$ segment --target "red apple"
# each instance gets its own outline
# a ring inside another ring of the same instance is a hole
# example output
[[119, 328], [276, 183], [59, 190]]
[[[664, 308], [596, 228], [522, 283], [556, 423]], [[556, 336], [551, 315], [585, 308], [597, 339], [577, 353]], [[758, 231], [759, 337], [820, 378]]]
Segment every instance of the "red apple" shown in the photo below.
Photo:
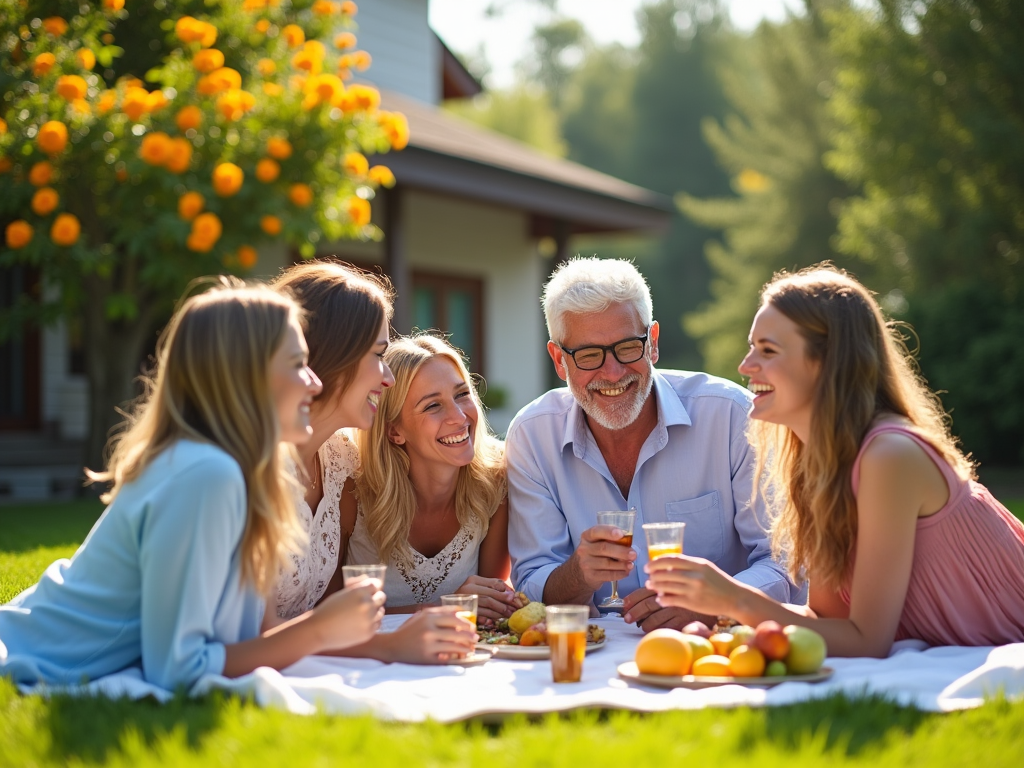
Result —
[[682, 631], [683, 633], [697, 636], [705, 638], [710, 638], [712, 631], [707, 625], [699, 621], [693, 621], [683, 627]]
[[757, 626], [754, 637], [754, 644], [764, 655], [767, 660], [781, 660], [785, 659], [790, 649], [790, 642], [781, 625], [774, 621], [765, 621]]

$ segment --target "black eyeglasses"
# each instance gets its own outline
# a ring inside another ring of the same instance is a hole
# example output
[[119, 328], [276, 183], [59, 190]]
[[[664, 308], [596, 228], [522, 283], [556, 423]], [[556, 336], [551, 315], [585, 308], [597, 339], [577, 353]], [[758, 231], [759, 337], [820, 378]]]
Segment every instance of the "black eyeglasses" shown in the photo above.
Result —
[[604, 363], [607, 352], [611, 352], [619, 363], [628, 364], [640, 360], [644, 355], [648, 334], [641, 336], [628, 338], [607, 346], [600, 346], [594, 345], [570, 349], [558, 345], [561, 350], [572, 358], [577, 368], [586, 371], [599, 369]]

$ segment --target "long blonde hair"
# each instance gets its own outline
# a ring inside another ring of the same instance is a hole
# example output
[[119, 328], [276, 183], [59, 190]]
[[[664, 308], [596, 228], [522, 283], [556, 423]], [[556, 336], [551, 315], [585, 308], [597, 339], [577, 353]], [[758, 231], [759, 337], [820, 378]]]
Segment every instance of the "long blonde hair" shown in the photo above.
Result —
[[100, 498], [110, 504], [125, 485], [138, 478], [154, 459], [177, 440], [186, 439], [217, 445], [239, 464], [246, 484], [247, 520], [241, 544], [243, 580], [262, 594], [268, 594], [289, 553], [298, 549], [304, 537], [295, 512], [292, 488], [282, 461], [289, 448], [280, 443], [280, 427], [269, 385], [269, 363], [284, 338], [290, 320], [301, 317], [301, 310], [289, 299], [263, 286], [246, 287], [238, 281], [222, 280], [222, 286], [186, 299], [161, 334], [157, 347], [155, 373], [144, 382], [147, 390], [125, 422], [123, 429], [108, 442], [109, 460], [105, 472], [87, 472], [91, 481], [112, 483], [111, 489]]
[[389, 346], [384, 358], [395, 378], [395, 384], [384, 390], [379, 402], [379, 410], [370, 430], [359, 433], [357, 439], [361, 468], [356, 484], [367, 528], [382, 561], [388, 563], [394, 553], [407, 560], [411, 555], [408, 539], [416, 508], [415, 492], [409, 476], [410, 460], [404, 448], [391, 442], [387, 436], [388, 427], [399, 422], [403, 406], [414, 378], [424, 364], [435, 357], [443, 357], [451, 361], [469, 386], [470, 394], [480, 413], [473, 436], [475, 450], [472, 462], [460, 468], [455, 491], [456, 513], [461, 526], [477, 525], [484, 535], [487, 531], [491, 516], [505, 496], [506, 490], [503, 443], [489, 433], [477, 392], [459, 353], [444, 340], [427, 334], [408, 338], [399, 338]]
[[789, 428], [751, 419], [749, 435], [756, 451], [761, 490], [773, 511], [772, 548], [776, 557], [785, 551], [791, 576], [805, 572], [827, 587], [838, 588], [847, 572], [857, 536], [857, 509], [851, 481], [852, 469], [865, 435], [879, 417], [888, 414], [902, 416], [963, 477], [973, 477], [973, 467], [950, 434], [949, 421], [938, 398], [926, 387], [895, 323], [887, 323], [869, 290], [843, 271], [825, 263], [793, 274], [779, 273], [762, 289], [762, 306], [771, 305], [796, 324], [805, 341], [807, 357], [821, 365], [815, 389], [809, 439], [805, 446]]

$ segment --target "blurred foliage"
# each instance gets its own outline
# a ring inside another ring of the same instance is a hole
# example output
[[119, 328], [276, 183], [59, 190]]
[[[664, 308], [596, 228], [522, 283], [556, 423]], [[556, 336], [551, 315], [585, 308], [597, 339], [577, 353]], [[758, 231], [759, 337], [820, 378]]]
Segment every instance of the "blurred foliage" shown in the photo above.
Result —
[[883, 283], [903, 294], [893, 308], [913, 324], [920, 338], [922, 371], [933, 388], [947, 391], [943, 398], [966, 449], [982, 461], [1007, 464], [1024, 461], [1024, 411], [1017, 402], [1024, 385], [1024, 357], [1019, 350], [1024, 321], [1024, 107], [1024, 60], [1020, 53], [1024, 20], [1024, 4], [1011, 0], [977, 0], [967, 3], [944, 0], [882, 0], [878, 15], [848, 11], [829, 17], [833, 49], [840, 62], [831, 109], [838, 127], [827, 163], [842, 177], [864, 190], [841, 205], [837, 246], [877, 270]]
[[821, 11], [846, 5], [845, 0], [809, 2], [806, 15], [778, 24], [762, 23], [742, 46], [733, 47], [734, 58], [722, 70], [722, 82], [732, 113], [723, 121], [705, 120], [704, 133], [721, 166], [731, 174], [734, 195], [723, 199], [679, 195], [679, 206], [693, 221], [724, 232], [723, 240], [709, 241], [705, 253], [715, 275], [711, 283], [712, 301], [686, 317], [685, 328], [700, 344], [708, 371], [738, 379], [736, 367], [748, 349], [746, 339], [762, 285], [779, 269], [794, 269], [828, 259], [846, 266], [829, 244], [836, 231], [836, 211], [852, 190], [822, 163], [836, 124], [826, 107], [833, 88], [834, 57], [830, 51]]
[[[571, 159], [670, 196], [682, 192], [697, 195], [728, 195], [729, 181], [700, 133], [704, 119], [722, 119], [728, 107], [718, 80], [718, 69], [728, 57], [735, 38], [726, 28], [724, 6], [708, 0], [664, 0], [642, 7], [638, 14], [641, 42], [634, 52], [612, 47], [590, 55], [577, 72], [565, 104], [563, 128]], [[667, 233], [655, 238], [578, 238], [575, 245], [581, 252], [635, 260], [651, 286], [656, 315], [662, 326], [660, 349], [662, 367], [701, 368], [702, 357], [692, 337], [683, 332], [681, 317], [707, 299], [710, 272], [702, 253], [704, 241], [716, 230], [676, 214]]]

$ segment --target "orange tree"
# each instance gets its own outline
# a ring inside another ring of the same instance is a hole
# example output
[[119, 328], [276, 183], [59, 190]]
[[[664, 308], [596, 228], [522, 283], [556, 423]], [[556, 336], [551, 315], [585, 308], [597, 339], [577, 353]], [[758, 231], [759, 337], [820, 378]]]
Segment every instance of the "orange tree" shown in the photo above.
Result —
[[371, 167], [366, 157], [405, 147], [409, 133], [404, 116], [379, 109], [379, 92], [351, 78], [369, 66], [369, 55], [355, 47], [355, 3], [314, 0], [84, 0], [39, 2], [0, 0], [0, 268], [24, 263], [38, 272], [44, 289], [0, 317], [0, 339], [18, 331], [22, 322], [71, 317], [80, 322], [90, 391], [90, 435], [86, 461], [98, 466], [107, 430], [116, 420], [115, 407], [133, 395], [132, 381], [155, 330], [191, 278], [217, 272], [245, 273], [255, 267], [258, 246], [278, 242], [311, 256], [319, 239], [380, 238], [369, 217], [375, 189], [395, 183], [386, 166]]

